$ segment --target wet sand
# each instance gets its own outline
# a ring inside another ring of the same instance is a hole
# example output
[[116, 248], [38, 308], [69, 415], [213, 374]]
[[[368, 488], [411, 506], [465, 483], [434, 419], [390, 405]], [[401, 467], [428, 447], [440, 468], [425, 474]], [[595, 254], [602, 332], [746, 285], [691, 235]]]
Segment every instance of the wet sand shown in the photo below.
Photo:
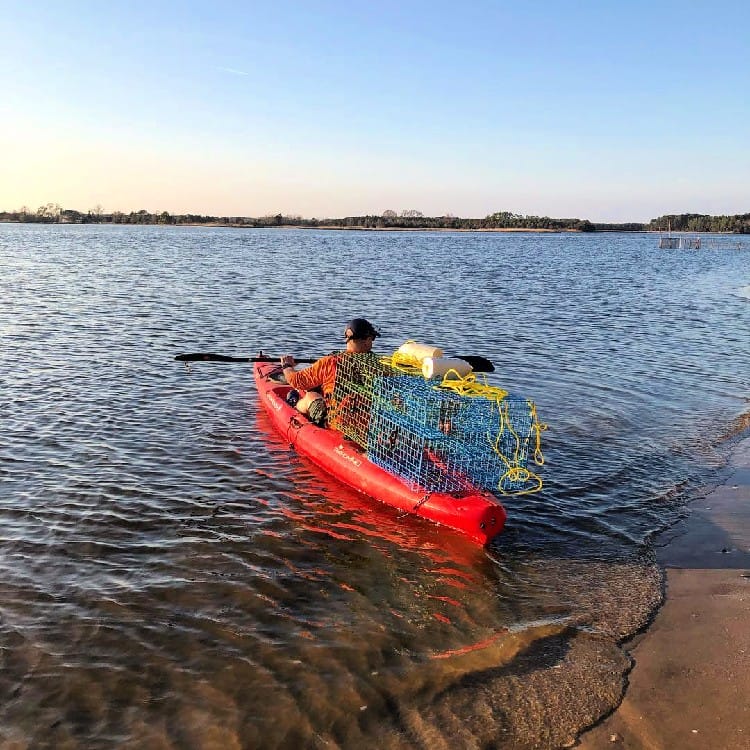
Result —
[[665, 750], [676, 748], [747, 750], [750, 746], [750, 556], [750, 438], [745, 438], [735, 449], [731, 458], [732, 473], [727, 482], [692, 504], [690, 515], [658, 540], [657, 557], [666, 570], [666, 598], [649, 629], [626, 645], [634, 661], [624, 699], [613, 713], [581, 737], [577, 746], [585, 749], [614, 748]]

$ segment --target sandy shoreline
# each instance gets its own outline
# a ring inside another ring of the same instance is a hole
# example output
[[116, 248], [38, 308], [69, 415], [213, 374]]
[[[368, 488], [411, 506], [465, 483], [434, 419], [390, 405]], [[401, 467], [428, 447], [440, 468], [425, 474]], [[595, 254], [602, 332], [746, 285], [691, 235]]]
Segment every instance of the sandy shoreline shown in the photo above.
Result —
[[690, 515], [658, 539], [657, 558], [666, 571], [666, 600], [649, 628], [626, 645], [634, 661], [623, 701], [611, 715], [582, 736], [577, 746], [589, 750], [604, 748], [626, 748], [630, 750], [669, 750], [676, 748], [748, 750], [750, 741], [750, 438], [744, 438], [735, 448], [730, 459], [731, 474], [726, 482], [690, 505]]

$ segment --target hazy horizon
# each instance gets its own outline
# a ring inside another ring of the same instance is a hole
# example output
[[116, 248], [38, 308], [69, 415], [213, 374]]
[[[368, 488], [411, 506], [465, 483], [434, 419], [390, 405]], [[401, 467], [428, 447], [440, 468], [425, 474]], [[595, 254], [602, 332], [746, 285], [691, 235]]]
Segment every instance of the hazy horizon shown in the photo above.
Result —
[[100, 204], [103, 209], [225, 216], [293, 215], [330, 218], [415, 209], [427, 216], [483, 217], [496, 211], [603, 222], [643, 222], [671, 212], [728, 215], [750, 212], [750, 155], [745, 142], [750, 103], [743, 94], [750, 55], [745, 36], [750, 7], [738, 2], [715, 4], [635, 1], [619, 7], [590, 2], [575, 5], [472, 2], [460, 7], [445, 2], [381, 3], [376, 8], [328, 1], [314, 7], [288, 2], [237, 7], [230, 3], [135, 3], [122, 7], [88, 3], [11, 5], [4, 8], [5, 43], [0, 52], [5, 78], [0, 134], [6, 147], [0, 172], [0, 206], [9, 211], [52, 203], [84, 212]]

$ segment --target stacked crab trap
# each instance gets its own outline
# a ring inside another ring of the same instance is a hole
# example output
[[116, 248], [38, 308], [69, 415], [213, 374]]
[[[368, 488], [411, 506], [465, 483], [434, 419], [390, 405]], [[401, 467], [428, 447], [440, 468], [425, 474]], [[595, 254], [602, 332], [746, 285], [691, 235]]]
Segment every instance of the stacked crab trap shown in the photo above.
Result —
[[329, 424], [363, 448], [369, 460], [397, 477], [410, 488], [433, 492], [463, 493], [479, 487], [502, 494], [520, 494], [538, 491], [542, 485], [541, 479], [528, 468], [530, 460], [541, 466], [540, 433], [545, 427], [538, 422], [534, 402], [478, 380], [468, 363], [462, 360], [444, 358], [441, 349], [408, 342], [390, 357], [380, 358], [373, 354], [352, 354], [338, 360]]

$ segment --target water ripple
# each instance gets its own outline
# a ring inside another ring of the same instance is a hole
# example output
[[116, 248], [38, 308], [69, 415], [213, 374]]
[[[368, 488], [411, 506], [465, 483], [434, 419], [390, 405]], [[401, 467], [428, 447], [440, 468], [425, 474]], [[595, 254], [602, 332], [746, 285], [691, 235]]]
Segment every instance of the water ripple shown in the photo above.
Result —
[[[628, 663], [617, 643], [645, 623], [661, 595], [661, 580], [646, 543], [654, 531], [672, 522], [695, 487], [723, 466], [725, 441], [747, 429], [748, 276], [742, 253], [664, 254], [647, 234], [607, 236], [237, 231], [181, 228], [0, 225], [0, 413], [4, 430], [0, 453], [0, 648], [2, 653], [0, 745], [80, 747], [384, 747], [479, 745], [554, 747], [617, 702]], [[292, 452], [257, 407], [248, 366], [197, 364], [189, 370], [171, 360], [180, 351], [317, 355], [339, 347], [342, 322], [363, 313], [380, 326], [384, 352], [411, 338], [441, 345], [448, 353], [484, 354], [498, 366], [493, 382], [534, 399], [545, 423], [545, 490], [539, 495], [507, 499], [508, 529], [485, 551], [455, 535], [355, 494]]]

